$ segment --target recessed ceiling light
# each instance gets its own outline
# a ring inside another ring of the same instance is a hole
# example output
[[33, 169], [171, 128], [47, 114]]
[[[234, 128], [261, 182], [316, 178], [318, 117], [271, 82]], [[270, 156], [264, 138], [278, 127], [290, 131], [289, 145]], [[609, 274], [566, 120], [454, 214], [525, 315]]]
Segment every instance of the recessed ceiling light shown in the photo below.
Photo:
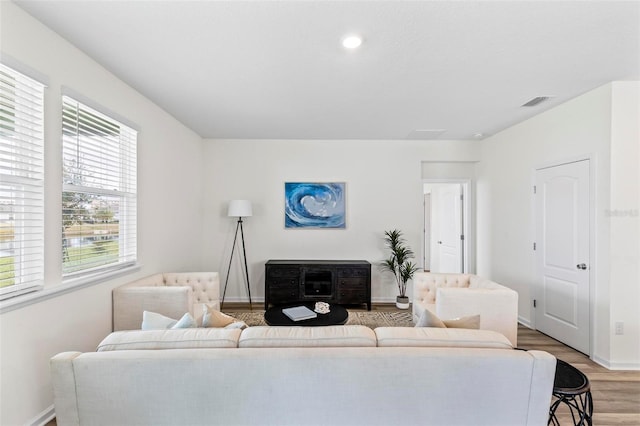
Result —
[[354, 49], [359, 47], [362, 43], [362, 37], [361, 37], [357, 35], [346, 35], [342, 40], [342, 44], [345, 48], [350, 49]]
[[480, 139], [484, 137], [484, 134], [482, 133], [476, 133], [472, 136], [475, 138]]

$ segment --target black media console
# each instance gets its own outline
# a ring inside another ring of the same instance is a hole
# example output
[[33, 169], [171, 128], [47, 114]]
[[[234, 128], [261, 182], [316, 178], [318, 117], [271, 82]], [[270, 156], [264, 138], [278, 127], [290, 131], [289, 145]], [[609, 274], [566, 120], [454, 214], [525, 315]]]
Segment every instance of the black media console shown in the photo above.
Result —
[[310, 302], [319, 301], [347, 305], [366, 304], [368, 309], [371, 310], [371, 265], [368, 261], [360, 260], [268, 260], [265, 265], [265, 311], [271, 305], [282, 305], [303, 302]]

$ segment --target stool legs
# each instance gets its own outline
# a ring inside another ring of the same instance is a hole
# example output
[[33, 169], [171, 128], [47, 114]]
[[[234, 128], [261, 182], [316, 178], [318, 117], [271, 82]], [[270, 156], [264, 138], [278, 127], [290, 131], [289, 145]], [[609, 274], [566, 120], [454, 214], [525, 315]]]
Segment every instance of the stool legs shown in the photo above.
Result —
[[566, 404], [569, 408], [575, 426], [592, 426], [593, 403], [591, 393], [592, 392], [588, 391], [578, 395], [573, 395], [553, 394], [557, 399], [552, 403], [550, 410], [548, 425], [561, 426], [555, 414], [557, 409], [561, 403]]

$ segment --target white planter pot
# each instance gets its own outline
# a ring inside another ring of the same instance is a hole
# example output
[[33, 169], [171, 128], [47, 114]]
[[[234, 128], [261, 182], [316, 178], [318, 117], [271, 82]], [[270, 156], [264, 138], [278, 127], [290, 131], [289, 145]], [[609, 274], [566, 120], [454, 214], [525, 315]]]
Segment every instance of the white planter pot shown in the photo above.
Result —
[[410, 305], [409, 299], [410, 298], [406, 297], [397, 296], [396, 301], [396, 307], [399, 309], [409, 309]]

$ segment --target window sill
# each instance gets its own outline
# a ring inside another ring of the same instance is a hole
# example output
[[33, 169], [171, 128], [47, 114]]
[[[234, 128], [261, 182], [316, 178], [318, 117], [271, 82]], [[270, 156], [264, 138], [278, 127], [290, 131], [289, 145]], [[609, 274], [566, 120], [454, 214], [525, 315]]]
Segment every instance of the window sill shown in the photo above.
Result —
[[0, 301], [0, 314], [2, 314], [69, 293], [90, 286], [124, 275], [141, 270], [141, 265], [136, 263], [124, 268], [115, 270], [97, 275], [84, 277], [66, 281], [59, 285], [51, 288], [44, 287], [44, 289], [20, 295]]

